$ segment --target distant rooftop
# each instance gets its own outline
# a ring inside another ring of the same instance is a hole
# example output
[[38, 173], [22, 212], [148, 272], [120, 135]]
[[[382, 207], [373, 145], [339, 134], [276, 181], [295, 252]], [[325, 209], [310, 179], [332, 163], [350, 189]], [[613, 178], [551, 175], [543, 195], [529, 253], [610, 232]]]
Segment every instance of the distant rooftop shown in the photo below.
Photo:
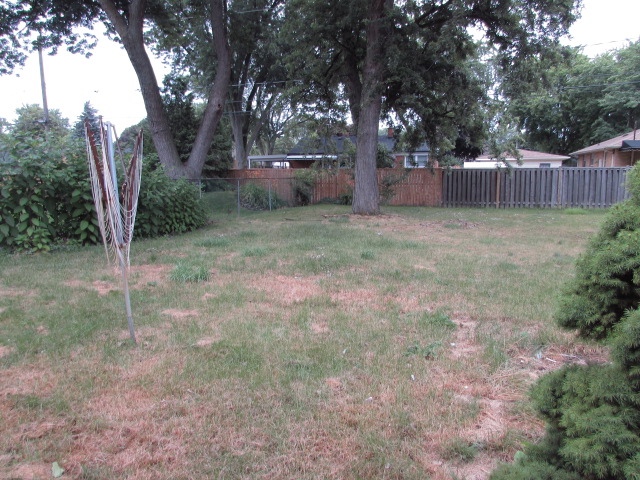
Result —
[[[356, 146], [357, 136], [350, 136], [333, 136], [329, 138], [323, 138], [315, 141], [311, 139], [303, 139], [293, 148], [288, 153], [288, 155], [340, 155], [344, 153], [346, 139]], [[386, 135], [378, 135], [378, 142], [386, 147], [387, 150], [392, 153], [397, 153], [396, 148], [397, 140], [393, 137]], [[421, 152], [428, 152], [429, 148], [427, 144], [423, 142], [415, 151], [416, 153]]]
[[624, 141], [635, 141], [640, 140], [640, 129], [638, 129], [593, 145], [589, 146], [585, 148], [571, 153], [571, 155], [579, 155], [598, 151], [616, 149], [620, 149]]

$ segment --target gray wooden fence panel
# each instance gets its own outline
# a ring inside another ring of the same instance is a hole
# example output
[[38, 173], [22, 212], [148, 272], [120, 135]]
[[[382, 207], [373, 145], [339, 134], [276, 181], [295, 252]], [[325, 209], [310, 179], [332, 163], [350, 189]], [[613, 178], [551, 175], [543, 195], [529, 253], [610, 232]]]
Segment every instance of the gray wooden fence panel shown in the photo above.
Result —
[[471, 207], [522, 208], [568, 208], [572, 207], [587, 208], [608, 208], [628, 197], [624, 184], [629, 167], [615, 167], [613, 168], [572, 168], [550, 169], [514, 169], [510, 171], [492, 169], [452, 170], [443, 176], [443, 206], [450, 207], [462, 206]]

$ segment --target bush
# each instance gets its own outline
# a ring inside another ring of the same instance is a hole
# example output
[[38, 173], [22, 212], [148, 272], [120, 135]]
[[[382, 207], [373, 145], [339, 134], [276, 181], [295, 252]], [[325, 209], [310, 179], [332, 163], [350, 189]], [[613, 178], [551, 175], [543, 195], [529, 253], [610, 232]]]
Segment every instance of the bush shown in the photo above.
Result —
[[534, 404], [547, 425], [546, 435], [540, 443], [527, 447], [514, 464], [500, 466], [491, 476], [491, 480], [522, 479], [605, 479], [636, 480], [640, 478], [640, 206], [639, 169], [636, 165], [629, 175], [632, 198], [611, 209], [599, 232], [590, 242], [587, 251], [576, 264], [576, 275], [564, 292], [557, 318], [561, 326], [568, 329], [577, 329], [580, 335], [608, 343], [612, 349], [612, 364], [565, 367], [540, 379], [531, 394]]
[[67, 242], [85, 244], [96, 243], [101, 239], [91, 193], [84, 148], [81, 143], [71, 140], [61, 141], [52, 137], [28, 139], [20, 137], [9, 146], [13, 162], [4, 166], [0, 183], [0, 246], [27, 252], [48, 251], [54, 243]]
[[308, 205], [312, 202], [317, 172], [313, 169], [303, 169], [301, 170], [296, 170], [294, 174], [293, 191], [295, 201], [295, 205], [302, 206]]
[[240, 188], [240, 202], [243, 207], [252, 210], [262, 210], [277, 209], [283, 207], [284, 203], [274, 191], [270, 191], [261, 185], [254, 183], [247, 183]]
[[173, 180], [167, 177], [155, 158], [151, 157], [146, 164], [143, 172], [135, 230], [136, 237], [152, 237], [170, 234], [183, 233], [201, 227], [206, 223], [207, 215], [198, 187], [183, 179], [179, 180]]
[[606, 338], [628, 309], [637, 309], [640, 302], [640, 206], [630, 201], [612, 207], [598, 234], [589, 243], [586, 253], [579, 258], [576, 265], [576, 276], [565, 289], [557, 316], [560, 325], [568, 329], [578, 329], [580, 336], [597, 339]]
[[[2, 166], [0, 181], [0, 247], [25, 252], [48, 251], [53, 245], [62, 243], [93, 244], [102, 242], [92, 196], [84, 142], [68, 137], [60, 138], [48, 136], [43, 138], [17, 138], [4, 147], [10, 152], [11, 162]], [[152, 236], [170, 233], [179, 233], [202, 226], [206, 220], [206, 213], [199, 199], [198, 188], [183, 181], [171, 181], [157, 166], [152, 158], [143, 174], [136, 225], [136, 234], [142, 236]]]

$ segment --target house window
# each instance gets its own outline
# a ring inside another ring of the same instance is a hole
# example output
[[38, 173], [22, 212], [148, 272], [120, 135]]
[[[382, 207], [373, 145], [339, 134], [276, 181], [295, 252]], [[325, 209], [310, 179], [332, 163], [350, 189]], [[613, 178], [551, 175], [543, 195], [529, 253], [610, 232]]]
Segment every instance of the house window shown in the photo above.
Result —
[[413, 155], [409, 155], [405, 156], [404, 164], [405, 168], [424, 168], [428, 166], [428, 154], [415, 154]]
[[539, 167], [542, 168], [551, 168], [551, 164], [549, 163], [540, 163]]

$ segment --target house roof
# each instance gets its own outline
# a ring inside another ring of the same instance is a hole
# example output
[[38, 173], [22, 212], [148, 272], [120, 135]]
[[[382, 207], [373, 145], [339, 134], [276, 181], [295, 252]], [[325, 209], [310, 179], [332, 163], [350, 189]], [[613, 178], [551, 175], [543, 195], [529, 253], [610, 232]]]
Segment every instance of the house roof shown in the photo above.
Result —
[[640, 129], [609, 139], [604, 141], [587, 147], [585, 148], [571, 153], [571, 155], [577, 155], [599, 151], [613, 149], [620, 149], [624, 141], [635, 141], [636, 139], [640, 139]]
[[[571, 157], [563, 155], [552, 154], [543, 152], [527, 150], [523, 149], [517, 149], [521, 157], [521, 161], [561, 161], [570, 159]], [[477, 161], [495, 161], [495, 157], [491, 157], [490, 155], [482, 155], [476, 158]], [[514, 157], [510, 156], [506, 156], [505, 160], [512, 161], [517, 161]]]
[[640, 140], [625, 140], [627, 141], [623, 141], [620, 150], [623, 151], [627, 151], [640, 150]]
[[[321, 155], [339, 155], [344, 153], [345, 145], [345, 140], [350, 141], [354, 146], [357, 141], [357, 136], [333, 136], [329, 138], [323, 138], [316, 141], [309, 139], [303, 139], [293, 148], [288, 153], [288, 155], [302, 155], [306, 156]], [[397, 140], [393, 137], [386, 135], [378, 135], [378, 143], [383, 145], [390, 153], [396, 153], [396, 146]], [[429, 152], [429, 148], [427, 144], [423, 143], [416, 149], [414, 153]]]

